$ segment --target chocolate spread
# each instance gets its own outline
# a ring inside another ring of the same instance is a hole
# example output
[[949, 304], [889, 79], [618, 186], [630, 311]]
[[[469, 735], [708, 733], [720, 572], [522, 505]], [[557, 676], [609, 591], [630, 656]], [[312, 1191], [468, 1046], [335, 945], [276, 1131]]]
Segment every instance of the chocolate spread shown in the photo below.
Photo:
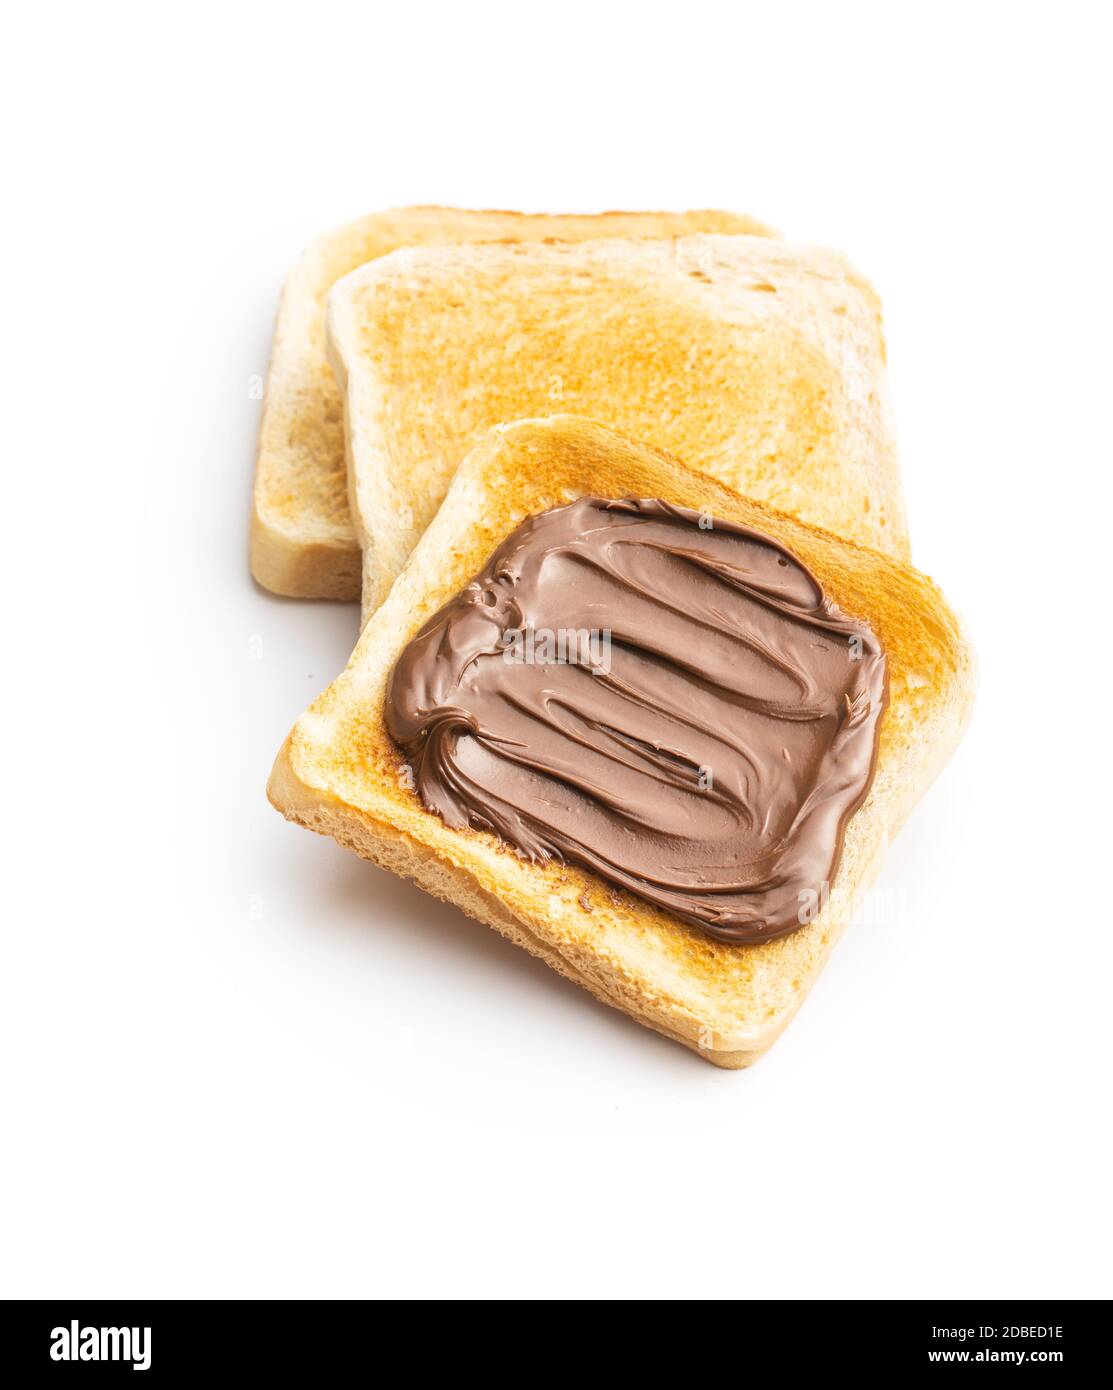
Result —
[[387, 726], [412, 765], [422, 801], [451, 827], [492, 830], [530, 860], [566, 859], [729, 942], [758, 942], [785, 935], [801, 926], [834, 877], [846, 823], [867, 795], [876, 759], [879, 722], [886, 698], [886, 665], [880, 643], [869, 627], [842, 614], [802, 562], [772, 539], [737, 524], [658, 501], [588, 498], [532, 517], [507, 538], [480, 574], [433, 617], [403, 651], [389, 680]]

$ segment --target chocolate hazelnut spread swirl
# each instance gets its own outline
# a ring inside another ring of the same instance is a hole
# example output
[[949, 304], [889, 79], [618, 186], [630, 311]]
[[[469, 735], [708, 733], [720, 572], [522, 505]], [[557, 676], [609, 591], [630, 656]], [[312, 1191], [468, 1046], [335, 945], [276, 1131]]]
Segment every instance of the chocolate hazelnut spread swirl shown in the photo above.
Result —
[[502, 544], [481, 574], [434, 616], [404, 650], [390, 678], [387, 726], [413, 767], [421, 800], [451, 827], [491, 830], [532, 861], [569, 860], [729, 943], [767, 941], [797, 929], [835, 874], [847, 821], [866, 797], [875, 764], [879, 722], [887, 691], [885, 657], [871, 628], [842, 614], [799, 560], [772, 540], [750, 529], [658, 501], [585, 498], [529, 519]]

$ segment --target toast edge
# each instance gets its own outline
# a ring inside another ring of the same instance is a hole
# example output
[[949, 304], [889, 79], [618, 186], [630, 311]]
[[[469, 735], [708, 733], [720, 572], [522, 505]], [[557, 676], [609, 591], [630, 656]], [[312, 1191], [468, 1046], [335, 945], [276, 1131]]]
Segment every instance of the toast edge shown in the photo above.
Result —
[[270, 593], [287, 598], [337, 600], [354, 603], [360, 599], [362, 583], [362, 559], [358, 543], [311, 541], [293, 531], [285, 530], [262, 513], [257, 499], [253, 502], [250, 525], [249, 561], [251, 573], [256, 582]]
[[[802, 1006], [851, 920], [848, 914], [830, 915], [824, 950], [816, 957], [804, 988], [795, 995], [792, 1004], [769, 1022], [746, 1032], [723, 1034], [706, 1027], [694, 1014], [657, 997], [648, 1002], [632, 983], [587, 967], [587, 960], [572, 961], [548, 943], [537, 926], [515, 913], [482, 886], [468, 870], [447, 861], [403, 831], [344, 802], [300, 773], [295, 745], [297, 725], [280, 748], [267, 784], [267, 800], [289, 821], [336, 840], [339, 844], [454, 906], [526, 950], [608, 1006], [618, 1009], [636, 1022], [680, 1044], [718, 1068], [734, 1070], [748, 1068], [771, 1048]], [[961, 742], [972, 711], [974, 683], [972, 668], [958, 695], [959, 708], [949, 730], [939, 738], [930, 762], [895, 816], [884, 827], [856, 883], [852, 901], [871, 888], [881, 868], [890, 841]]]
[[330, 233], [311, 241], [287, 275], [280, 293], [256, 434], [249, 533], [249, 568], [258, 585], [280, 597], [358, 601], [362, 582], [362, 561], [357, 535], [349, 523], [339, 535], [306, 535], [307, 525], [323, 521], [318, 514], [305, 512], [292, 518], [276, 513], [267, 504], [268, 481], [285, 475], [284, 461], [272, 438], [307, 353], [316, 269]]
[[[299, 774], [292, 733], [285, 741], [275, 761], [267, 786], [268, 801], [289, 821], [336, 840], [339, 844], [459, 909], [474, 920], [493, 929], [608, 1006], [618, 1009], [636, 1022], [680, 1044], [715, 1066], [735, 1070], [748, 1067], [766, 1052], [795, 1015], [796, 1008], [751, 1033], [722, 1035], [709, 1031], [695, 1016], [657, 1000], [654, 1008], [633, 986], [599, 970], [589, 970], [587, 960], [573, 961], [549, 944], [531, 923], [516, 914], [480, 884], [466, 868], [449, 863], [404, 832], [340, 801]], [[842, 926], [831, 934], [831, 947]]]
[[[366, 418], [380, 419], [385, 403], [373, 389], [374, 375], [359, 369], [357, 314], [352, 300], [336, 292], [339, 284], [365, 282], [382, 274], [383, 263], [405, 258], [412, 260], [420, 247], [402, 247], [389, 255], [367, 263], [334, 285], [326, 298], [325, 333], [326, 355], [339, 391], [344, 416], [344, 442], [349, 511], [356, 541], [360, 574], [356, 595], [361, 605], [361, 629], [382, 604], [420, 538], [419, 533], [408, 550], [400, 534], [393, 537], [395, 553], [389, 557], [382, 533], [376, 534], [367, 516], [385, 511], [395, 515], [404, 509], [404, 500], [396, 497], [381, 453], [364, 440]], [[361, 497], [373, 484], [378, 502], [377, 507]], [[357, 464], [357, 452], [362, 441], [365, 445], [362, 460]]]

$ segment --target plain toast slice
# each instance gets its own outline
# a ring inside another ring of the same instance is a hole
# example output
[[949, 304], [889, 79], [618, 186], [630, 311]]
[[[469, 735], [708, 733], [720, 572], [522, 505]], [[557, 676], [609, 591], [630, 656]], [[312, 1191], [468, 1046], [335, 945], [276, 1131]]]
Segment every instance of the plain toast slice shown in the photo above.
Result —
[[[876, 870], [887, 842], [953, 750], [967, 721], [973, 694], [972, 660], [957, 620], [933, 582], [902, 563], [739, 496], [719, 482], [591, 421], [568, 416], [501, 425], [484, 438], [456, 473], [444, 502], [385, 601], [365, 627], [347, 669], [298, 721], [276, 759], [267, 794], [285, 816], [334, 839], [484, 921], [605, 1001], [723, 1067], [743, 1067], [767, 1049], [795, 1013]], [[384, 723], [384, 692], [398, 655], [427, 619], [469, 581], [524, 518], [584, 495], [653, 497], [749, 525], [789, 548], [808, 566], [843, 612], [870, 624], [885, 646], [889, 672], [889, 703], [883, 715], [875, 776], [867, 799], [849, 822], [836, 878], [818, 916], [792, 935], [762, 945], [727, 945], [574, 866], [526, 863], [490, 832], [451, 829], [421, 805]]]
[[349, 513], [340, 397], [326, 356], [324, 326], [326, 296], [335, 282], [360, 266], [404, 246], [495, 240], [533, 241], [551, 238], [574, 241], [597, 237], [673, 236], [702, 231], [772, 235], [760, 222], [746, 216], [709, 209], [682, 213], [612, 212], [594, 215], [559, 215], [469, 210], [427, 206], [375, 213], [332, 230], [311, 242], [288, 277], [280, 302], [258, 436], [251, 534], [251, 563], [254, 576], [263, 586], [281, 595], [356, 600], [360, 595], [360, 551]]
[[671, 452], [743, 493], [905, 560], [907, 535], [886, 383], [885, 349], [878, 298], [837, 253], [765, 238], [702, 234], [674, 240], [464, 246], [407, 249], [378, 260], [338, 283], [330, 298], [328, 326], [336, 377], [345, 393], [351, 511], [364, 553], [364, 616], [377, 606], [435, 513], [461, 460], [487, 430], [500, 422], [567, 412], [587, 416]]

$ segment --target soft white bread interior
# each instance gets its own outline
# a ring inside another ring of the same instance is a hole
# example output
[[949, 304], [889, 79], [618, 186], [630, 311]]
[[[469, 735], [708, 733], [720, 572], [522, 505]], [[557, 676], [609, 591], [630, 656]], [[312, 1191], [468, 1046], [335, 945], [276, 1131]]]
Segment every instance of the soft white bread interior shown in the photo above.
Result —
[[257, 581], [280, 595], [356, 600], [360, 594], [360, 553], [349, 511], [340, 397], [326, 357], [324, 330], [325, 298], [333, 284], [351, 271], [402, 246], [509, 239], [531, 242], [553, 237], [572, 242], [595, 237], [673, 236], [702, 231], [772, 235], [762, 224], [749, 217], [710, 209], [683, 213], [611, 212], [595, 215], [541, 215], [431, 207], [411, 207], [373, 214], [323, 234], [306, 249], [287, 280], [280, 303], [258, 437], [251, 539], [251, 567]]
[[863, 543], [907, 559], [907, 535], [886, 383], [884, 341], [878, 300], [869, 286], [836, 253], [765, 238], [701, 234], [672, 241], [595, 241], [578, 244], [477, 245], [407, 249], [372, 263], [339, 282], [330, 296], [328, 326], [336, 376], [345, 394], [351, 509], [364, 554], [364, 615], [378, 605], [436, 511], [457, 466], [485, 431], [501, 421], [569, 412], [587, 416], [665, 449], [741, 492]]
[[[972, 660], [957, 620], [932, 582], [905, 564], [743, 498], [708, 476], [587, 420], [567, 416], [502, 425], [486, 436], [457, 471], [446, 498], [386, 600], [366, 626], [347, 669], [299, 720], [278, 755], [269, 784], [269, 798], [283, 814], [415, 882], [515, 941], [603, 1000], [723, 1067], [744, 1067], [770, 1046], [799, 1006], [876, 869], [887, 842], [958, 742], [973, 700]], [[452, 830], [422, 806], [384, 724], [384, 690], [398, 655], [420, 627], [479, 571], [499, 544], [525, 517], [586, 495], [658, 498], [752, 526], [795, 552], [845, 612], [870, 624], [885, 646], [891, 700], [882, 718], [876, 774], [866, 801], [848, 824], [841, 861], [826, 904], [813, 921], [788, 937], [758, 946], [728, 945], [581, 870], [556, 863], [528, 864], [489, 832]]]

